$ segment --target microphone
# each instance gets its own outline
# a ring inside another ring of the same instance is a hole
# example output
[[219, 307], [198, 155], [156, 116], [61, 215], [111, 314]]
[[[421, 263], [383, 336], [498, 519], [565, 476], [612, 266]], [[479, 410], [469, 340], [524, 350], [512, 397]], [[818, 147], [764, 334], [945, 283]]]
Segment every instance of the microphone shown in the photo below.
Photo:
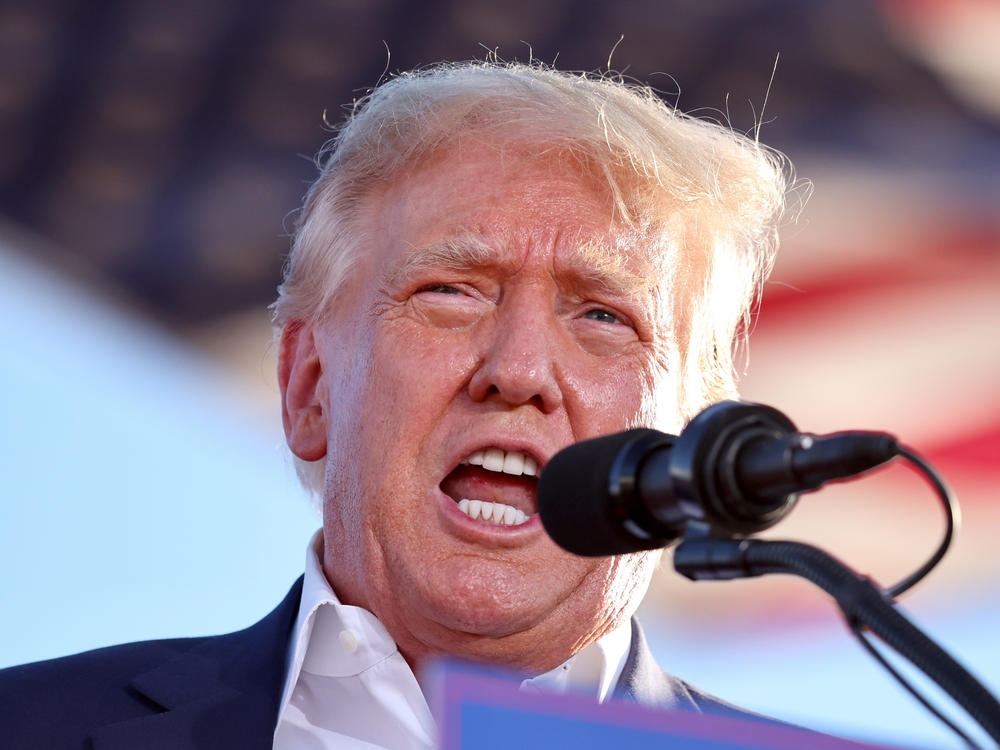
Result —
[[818, 435], [798, 432], [788, 417], [770, 406], [725, 400], [702, 411], [677, 436], [641, 428], [579, 442], [560, 451], [545, 466], [538, 480], [538, 506], [543, 526], [555, 542], [568, 551], [585, 556], [604, 556], [664, 547], [683, 535], [689, 521], [707, 525], [712, 535], [729, 537], [749, 535], [773, 526], [793, 508], [799, 493], [815, 490], [827, 482], [863, 473], [899, 455], [897, 439], [885, 433], [857, 431]]

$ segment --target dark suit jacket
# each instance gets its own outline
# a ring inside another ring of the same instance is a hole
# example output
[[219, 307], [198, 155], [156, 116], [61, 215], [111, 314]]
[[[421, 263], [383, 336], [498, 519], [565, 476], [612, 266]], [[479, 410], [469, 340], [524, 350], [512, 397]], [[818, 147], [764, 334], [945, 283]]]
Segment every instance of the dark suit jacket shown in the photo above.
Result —
[[[163, 640], [120, 645], [0, 671], [0, 747], [16, 750], [140, 750], [183, 750], [189, 748], [249, 750], [270, 750], [283, 686], [286, 650], [297, 611], [302, 586], [300, 578], [279, 606], [261, 621], [242, 631], [220, 636]], [[710, 713], [747, 716], [737, 709], [700, 692], [657, 667], [640, 628], [634, 621], [632, 647], [614, 695], [625, 700]]]

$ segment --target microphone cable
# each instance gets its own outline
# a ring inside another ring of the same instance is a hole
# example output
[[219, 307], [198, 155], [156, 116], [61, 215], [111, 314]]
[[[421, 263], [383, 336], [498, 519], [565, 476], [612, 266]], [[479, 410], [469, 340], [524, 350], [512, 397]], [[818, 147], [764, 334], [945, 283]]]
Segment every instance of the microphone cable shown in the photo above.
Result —
[[864, 625], [849, 617], [845, 617], [849, 630], [870, 655], [915, 699], [930, 713], [957, 735], [971, 748], [978, 750], [979, 746], [975, 741], [937, 706], [914, 686], [899, 670], [895, 668], [865, 634], [867, 630]]
[[945, 517], [945, 530], [941, 541], [935, 551], [922, 566], [901, 581], [884, 590], [888, 596], [895, 599], [921, 581], [942, 559], [951, 545], [954, 533], [960, 522], [960, 510], [954, 495], [943, 479], [930, 464], [912, 449], [905, 445], [897, 444], [897, 453], [933, 486], [942, 504]]
[[[940, 474], [921, 456], [909, 446], [897, 443], [897, 453], [908, 465], [933, 486], [943, 508], [945, 519], [945, 527], [942, 539], [934, 552], [921, 567], [896, 584], [883, 590], [887, 596], [895, 600], [926, 577], [941, 561], [952, 543], [954, 534], [960, 523], [960, 508], [954, 495]], [[913, 684], [889, 660], [872, 642], [868, 635], [871, 631], [856, 619], [844, 616], [849, 630], [868, 653], [915, 699], [930, 713], [954, 733], [971, 748], [979, 747], [973, 739]]]

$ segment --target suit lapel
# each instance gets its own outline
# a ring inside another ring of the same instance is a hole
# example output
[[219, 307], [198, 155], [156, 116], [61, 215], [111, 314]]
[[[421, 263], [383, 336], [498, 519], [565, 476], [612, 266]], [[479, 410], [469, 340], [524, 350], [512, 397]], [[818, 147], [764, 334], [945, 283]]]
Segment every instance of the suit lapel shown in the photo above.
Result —
[[264, 619], [243, 631], [197, 641], [188, 651], [134, 678], [128, 688], [149, 704], [150, 714], [98, 728], [92, 735], [95, 750], [179, 750], [190, 748], [265, 750], [271, 747], [284, 676], [286, 647], [301, 595], [301, 577], [280, 605]]
[[628, 701], [654, 706], [689, 710], [700, 712], [700, 708], [688, 688], [687, 684], [662, 670], [656, 662], [649, 648], [642, 629], [633, 617], [631, 646], [624, 668], [614, 691], [614, 697]]

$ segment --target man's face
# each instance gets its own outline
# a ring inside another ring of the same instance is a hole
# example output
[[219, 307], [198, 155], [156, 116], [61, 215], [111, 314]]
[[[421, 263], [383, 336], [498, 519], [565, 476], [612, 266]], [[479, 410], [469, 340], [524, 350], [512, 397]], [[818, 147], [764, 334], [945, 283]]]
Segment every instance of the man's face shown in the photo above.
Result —
[[[553, 667], [630, 616], [644, 592], [657, 557], [654, 552], [594, 560], [561, 551], [545, 534], [537, 514], [532, 469], [572, 442], [656, 421], [654, 391], [659, 390], [661, 428], [679, 427], [675, 376], [666, 368], [674, 332], [664, 331], [657, 284], [641, 246], [620, 264], [606, 262], [614, 242], [612, 198], [592, 179], [563, 166], [464, 144], [461, 148], [366, 197], [361, 214], [363, 256], [329, 317], [296, 333], [298, 346], [281, 356], [317, 364], [296, 370], [315, 380], [315, 398], [325, 441], [324, 570], [341, 599], [378, 614], [409, 660], [418, 661], [428, 652], [445, 652], [540, 671]], [[471, 518], [462, 499], [494, 502], [494, 519]]]

